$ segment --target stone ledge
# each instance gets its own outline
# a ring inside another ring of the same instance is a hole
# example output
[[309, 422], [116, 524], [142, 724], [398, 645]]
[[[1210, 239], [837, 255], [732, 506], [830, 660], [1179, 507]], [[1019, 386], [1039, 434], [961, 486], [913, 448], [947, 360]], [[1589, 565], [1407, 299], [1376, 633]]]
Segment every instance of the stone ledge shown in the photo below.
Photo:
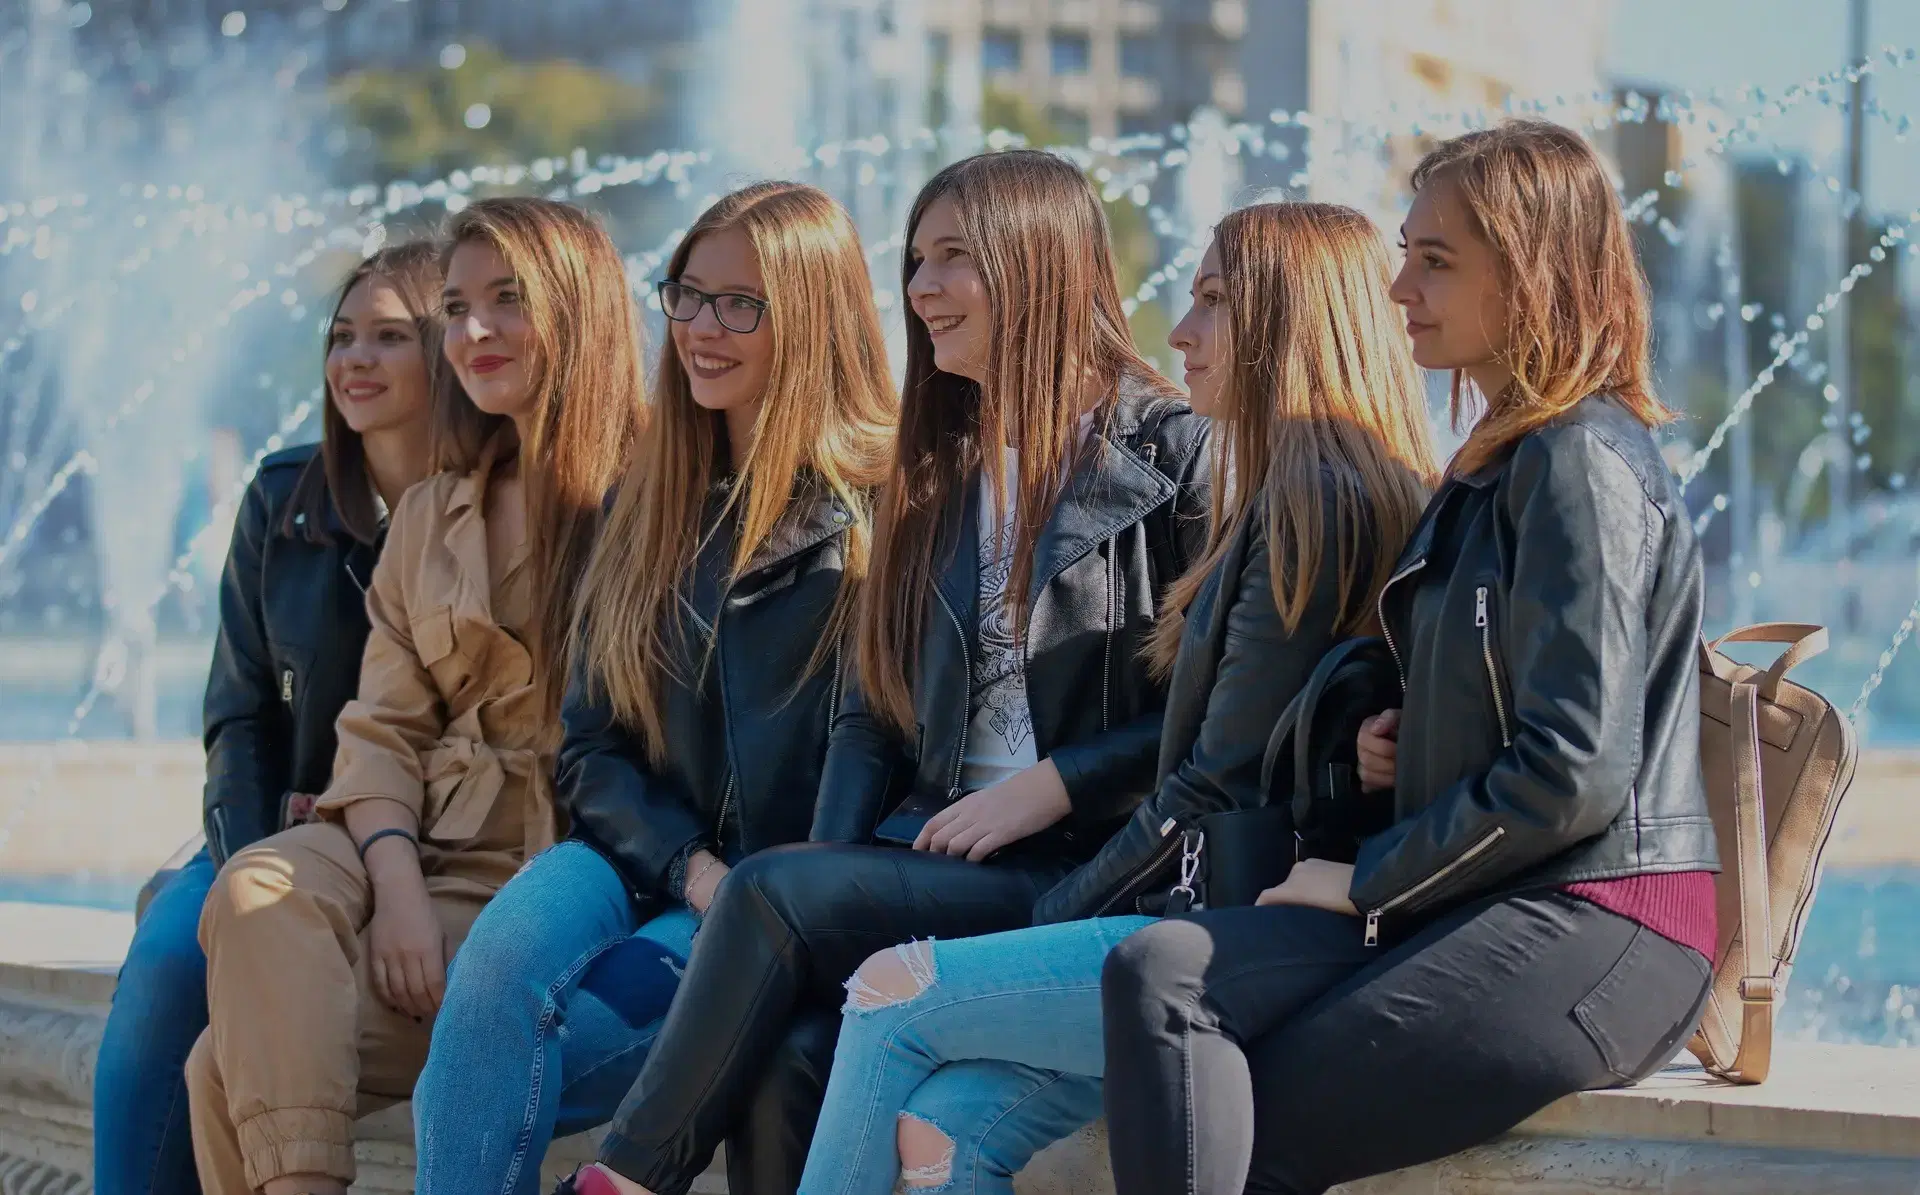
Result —
[[[1630, 1090], [1584, 1093], [1556, 1103], [1501, 1140], [1439, 1162], [1346, 1185], [1342, 1195], [1516, 1195], [1520, 1192], [1620, 1192], [1674, 1195], [1795, 1195], [1812, 1191], [1867, 1195], [1920, 1195], [1920, 1051], [1780, 1043], [1769, 1084], [1738, 1089], [1711, 1082], [1695, 1067], [1675, 1067]], [[113, 986], [113, 975], [98, 970], [0, 964], [0, 1195], [83, 1195], [90, 1190], [91, 1089], [94, 1059]], [[1021, 1195], [1110, 1194], [1103, 1126], [1094, 1126], [1042, 1152], [1016, 1183]], [[359, 1124], [360, 1179], [354, 1190], [365, 1195], [398, 1195], [413, 1188], [409, 1105], [399, 1104], [370, 1113]], [[550, 1181], [592, 1155], [592, 1134], [556, 1142], [545, 1168]], [[694, 1187], [699, 1195], [724, 1195], [723, 1176], [717, 1166]]]

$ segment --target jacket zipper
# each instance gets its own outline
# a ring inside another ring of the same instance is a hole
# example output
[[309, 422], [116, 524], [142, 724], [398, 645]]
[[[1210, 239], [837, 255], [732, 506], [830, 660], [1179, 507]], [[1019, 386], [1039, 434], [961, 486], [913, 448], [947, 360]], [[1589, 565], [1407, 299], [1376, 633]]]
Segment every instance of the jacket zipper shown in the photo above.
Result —
[[844, 639], [844, 634], [836, 644], [834, 655], [833, 674], [830, 686], [828, 727], [830, 732], [833, 722], [837, 717], [840, 700], [842, 678]]
[[1481, 585], [1476, 591], [1475, 624], [1480, 631], [1484, 659], [1491, 692], [1499, 724], [1503, 747], [1512, 747], [1503, 699], [1501, 695], [1491, 642], [1488, 610], [1489, 588]]
[[1117, 536], [1108, 540], [1108, 604], [1102, 678], [1101, 725], [1103, 733], [1109, 728], [1110, 676], [1117, 605], [1117, 590], [1118, 580], [1116, 556], [1117, 552]]
[[725, 854], [724, 829], [727, 819], [732, 810], [736, 774], [730, 771], [723, 795], [723, 799], [716, 825], [715, 842], [716, 854]]
[[1380, 920], [1384, 914], [1390, 912], [1432, 888], [1492, 847], [1505, 833], [1504, 827], [1496, 826], [1449, 864], [1367, 913], [1365, 925], [1365, 946], [1378, 946]]
[[1144, 862], [1126, 875], [1112, 894], [1101, 903], [1090, 916], [1106, 916], [1129, 895], [1134, 886], [1162, 868], [1182, 845], [1184, 836], [1173, 832], [1179, 827], [1176, 818], [1168, 817], [1160, 827], [1162, 843]]
[[1381, 625], [1382, 633], [1396, 666], [1398, 677], [1403, 694], [1407, 691], [1407, 677], [1403, 661], [1385, 617], [1384, 604], [1388, 590], [1397, 582], [1425, 567], [1427, 561], [1424, 557], [1414, 561], [1391, 576], [1381, 590], [1376, 602], [1376, 612]]
[[294, 690], [295, 676], [292, 668], [284, 668], [281, 674], [280, 693], [281, 699], [285, 705], [292, 706], [294, 702]]
[[[967, 703], [970, 710], [973, 688], [973, 677], [970, 648], [964, 627], [942, 590], [936, 584], [934, 588], [936, 596], [953, 624], [961, 644], [967, 680]], [[959, 798], [962, 768], [971, 716], [969, 712], [963, 714], [958, 745], [953, 760], [948, 798], [950, 802]]]

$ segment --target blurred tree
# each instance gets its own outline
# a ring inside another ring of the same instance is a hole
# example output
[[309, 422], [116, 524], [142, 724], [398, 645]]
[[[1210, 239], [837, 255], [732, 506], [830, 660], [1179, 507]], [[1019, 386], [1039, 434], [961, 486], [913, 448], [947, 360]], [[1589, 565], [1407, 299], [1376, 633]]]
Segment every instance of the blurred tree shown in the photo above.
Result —
[[468, 43], [464, 60], [453, 70], [434, 65], [403, 69], [364, 69], [344, 75], [333, 83], [330, 95], [351, 121], [372, 135], [368, 165], [381, 178], [436, 176], [463, 166], [567, 153], [579, 146], [598, 153], [639, 142], [633, 135], [657, 102], [651, 91], [599, 70], [565, 61], [515, 63], [484, 43]]
[[[1899, 286], [1900, 259], [1891, 255], [1849, 293], [1855, 387], [1853, 406], [1866, 430], [1854, 453], [1870, 457], [1869, 467], [1855, 473], [1858, 494], [1888, 490], [1893, 474], [1912, 475], [1920, 465], [1920, 423], [1907, 413], [1905, 344], [1913, 318]], [[1769, 161], [1740, 164], [1736, 184], [1745, 301], [1759, 304], [1763, 314], [1749, 325], [1747, 369], [1734, 384], [1743, 390], [1773, 359], [1780, 342], [1804, 327], [1805, 281], [1794, 276], [1799, 255], [1801, 181], [1779, 174]], [[1805, 453], [1828, 432], [1823, 422], [1833, 409], [1822, 399], [1829, 368], [1826, 340], [1817, 334], [1758, 397], [1749, 417], [1754, 450], [1755, 488], [1762, 502], [1784, 514], [1791, 526], [1816, 527], [1827, 513], [1826, 484], [1800, 484], [1805, 509], [1784, 509]], [[1697, 444], [1726, 413], [1731, 396], [1718, 351], [1720, 323], [1704, 329], [1682, 393], [1663, 397], [1687, 412], [1690, 436]], [[1731, 453], [1722, 450], [1689, 495], [1696, 507], [1728, 488]], [[1862, 216], [1852, 223], [1848, 266], [1867, 260], [1885, 223]], [[1706, 542], [1710, 557], [1724, 549], [1718, 523]], [[1817, 278], [1821, 291], [1838, 279]]]
[[[1150, 273], [1160, 266], [1161, 246], [1149, 223], [1146, 211], [1125, 197], [1104, 204], [1114, 250], [1115, 269], [1122, 297], [1131, 296]], [[1045, 113], [1020, 94], [1000, 85], [988, 84], [982, 97], [981, 124], [985, 129], [1003, 128], [1024, 137], [1030, 145], [1041, 147], [1068, 143]], [[1171, 354], [1165, 341], [1173, 326], [1164, 306], [1156, 300], [1140, 304], [1130, 320], [1130, 330], [1141, 353], [1165, 364]]]

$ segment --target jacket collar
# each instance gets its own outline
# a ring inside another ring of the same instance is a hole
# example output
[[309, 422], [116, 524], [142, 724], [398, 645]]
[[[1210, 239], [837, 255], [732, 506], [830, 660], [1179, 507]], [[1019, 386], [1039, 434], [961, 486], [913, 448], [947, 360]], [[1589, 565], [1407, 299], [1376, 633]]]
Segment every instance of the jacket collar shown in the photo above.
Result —
[[[1168, 478], [1125, 443], [1140, 430], [1145, 412], [1159, 396], [1131, 378], [1122, 381], [1119, 394], [1104, 427], [1096, 426], [1087, 437], [1036, 543], [1032, 576], [1026, 600], [1030, 612], [1051, 581], [1119, 530], [1137, 521], [1173, 497], [1177, 489]], [[976, 470], [963, 489], [963, 500], [947, 516], [941, 541], [950, 546], [947, 561], [935, 581], [956, 611], [973, 611], [977, 622], [979, 517], [981, 474]]]
[[1177, 487], [1158, 470], [1115, 439], [1112, 426], [1089, 437], [1036, 544], [1032, 581], [1027, 600], [1031, 609], [1048, 584], [1058, 575], [1119, 530], [1135, 522], [1173, 497]]
[[852, 512], [841, 498], [816, 481], [801, 481], [795, 495], [765, 541], [754, 550], [742, 572], [742, 578], [774, 569], [808, 552], [852, 526]]
[[491, 614], [492, 583], [484, 514], [484, 501], [502, 446], [501, 437], [497, 436], [485, 446], [476, 469], [459, 477], [449, 489], [443, 511], [447, 525], [442, 539], [484, 607]]

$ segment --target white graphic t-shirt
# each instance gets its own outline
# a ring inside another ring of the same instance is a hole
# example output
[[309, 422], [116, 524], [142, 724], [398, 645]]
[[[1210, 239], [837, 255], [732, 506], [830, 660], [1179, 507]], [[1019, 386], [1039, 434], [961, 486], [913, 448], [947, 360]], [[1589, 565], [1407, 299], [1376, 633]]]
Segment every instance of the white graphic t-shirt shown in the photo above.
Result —
[[980, 495], [978, 547], [978, 636], [973, 648], [972, 712], [961, 771], [961, 790], [969, 793], [995, 784], [1037, 763], [1024, 666], [1024, 647], [1013, 636], [1013, 617], [1004, 600], [1011, 572], [1014, 540], [1013, 495], [1017, 493], [1019, 458], [1013, 449], [1004, 449], [1005, 493], [995, 495], [983, 474]]

